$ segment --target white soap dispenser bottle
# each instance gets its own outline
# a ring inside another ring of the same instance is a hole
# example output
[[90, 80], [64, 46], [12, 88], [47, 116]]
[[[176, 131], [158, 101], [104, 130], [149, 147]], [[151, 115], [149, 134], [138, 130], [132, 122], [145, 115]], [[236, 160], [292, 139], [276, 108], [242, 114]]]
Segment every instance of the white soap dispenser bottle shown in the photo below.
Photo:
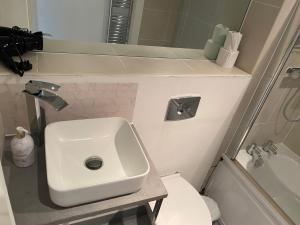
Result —
[[22, 127], [17, 127], [16, 130], [16, 136], [11, 140], [11, 144], [12, 158], [16, 166], [21, 167], [27, 167], [33, 164], [34, 160], [34, 143], [32, 137], [29, 135], [27, 130]]

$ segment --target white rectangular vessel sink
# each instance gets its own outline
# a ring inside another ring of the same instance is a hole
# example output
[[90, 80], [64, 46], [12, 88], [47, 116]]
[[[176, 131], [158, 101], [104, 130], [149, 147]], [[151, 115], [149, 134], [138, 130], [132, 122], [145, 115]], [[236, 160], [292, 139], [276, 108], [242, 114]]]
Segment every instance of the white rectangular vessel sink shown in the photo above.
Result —
[[124, 118], [99, 118], [97, 119], [92, 119], [65, 121], [53, 123], [48, 125], [45, 130], [45, 140], [46, 162], [47, 176], [51, 199], [55, 204], [66, 207], [113, 197], [131, 193], [138, 191], [141, 187], [145, 178], [148, 174], [150, 169], [148, 161], [138, 140], [130, 124]]

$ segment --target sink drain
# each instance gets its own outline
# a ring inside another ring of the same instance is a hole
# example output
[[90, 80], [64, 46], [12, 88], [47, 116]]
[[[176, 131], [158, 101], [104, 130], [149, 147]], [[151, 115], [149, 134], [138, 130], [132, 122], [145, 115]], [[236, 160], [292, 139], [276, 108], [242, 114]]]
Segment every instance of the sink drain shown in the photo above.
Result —
[[103, 165], [103, 160], [99, 157], [95, 156], [91, 156], [93, 157], [88, 157], [90, 158], [86, 159], [85, 164], [86, 167], [91, 170], [96, 170], [100, 169]]

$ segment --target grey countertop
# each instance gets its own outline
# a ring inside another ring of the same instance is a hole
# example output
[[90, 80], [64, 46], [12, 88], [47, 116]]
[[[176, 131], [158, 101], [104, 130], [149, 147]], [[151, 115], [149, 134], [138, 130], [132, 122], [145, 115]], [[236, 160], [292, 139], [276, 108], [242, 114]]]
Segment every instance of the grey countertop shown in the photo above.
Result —
[[59, 224], [70, 221], [98, 215], [116, 210], [120, 210], [135, 206], [142, 206], [148, 202], [160, 199], [167, 196], [167, 192], [150, 159], [147, 153], [146, 154], [150, 163], [150, 172], [145, 181], [140, 191], [131, 194], [91, 203], [67, 208], [60, 207], [51, 202], [48, 189], [45, 164], [44, 149], [42, 148], [37, 149], [38, 154], [35, 162], [31, 167], [25, 168], [17, 168], [12, 162], [8, 144], [6, 144], [6, 150], [2, 160], [2, 163], [8, 190], [11, 203], [17, 225], [40, 225]]

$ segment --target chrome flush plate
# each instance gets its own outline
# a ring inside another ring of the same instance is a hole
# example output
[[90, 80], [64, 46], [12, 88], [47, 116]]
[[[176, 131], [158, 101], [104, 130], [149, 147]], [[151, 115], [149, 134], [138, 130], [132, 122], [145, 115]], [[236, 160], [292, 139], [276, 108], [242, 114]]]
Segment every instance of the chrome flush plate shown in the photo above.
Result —
[[166, 121], [172, 121], [183, 120], [191, 118], [193, 118], [196, 114], [199, 104], [201, 97], [197, 96], [189, 96], [187, 97], [174, 98], [169, 101], [169, 102], [166, 115], [165, 118]]

